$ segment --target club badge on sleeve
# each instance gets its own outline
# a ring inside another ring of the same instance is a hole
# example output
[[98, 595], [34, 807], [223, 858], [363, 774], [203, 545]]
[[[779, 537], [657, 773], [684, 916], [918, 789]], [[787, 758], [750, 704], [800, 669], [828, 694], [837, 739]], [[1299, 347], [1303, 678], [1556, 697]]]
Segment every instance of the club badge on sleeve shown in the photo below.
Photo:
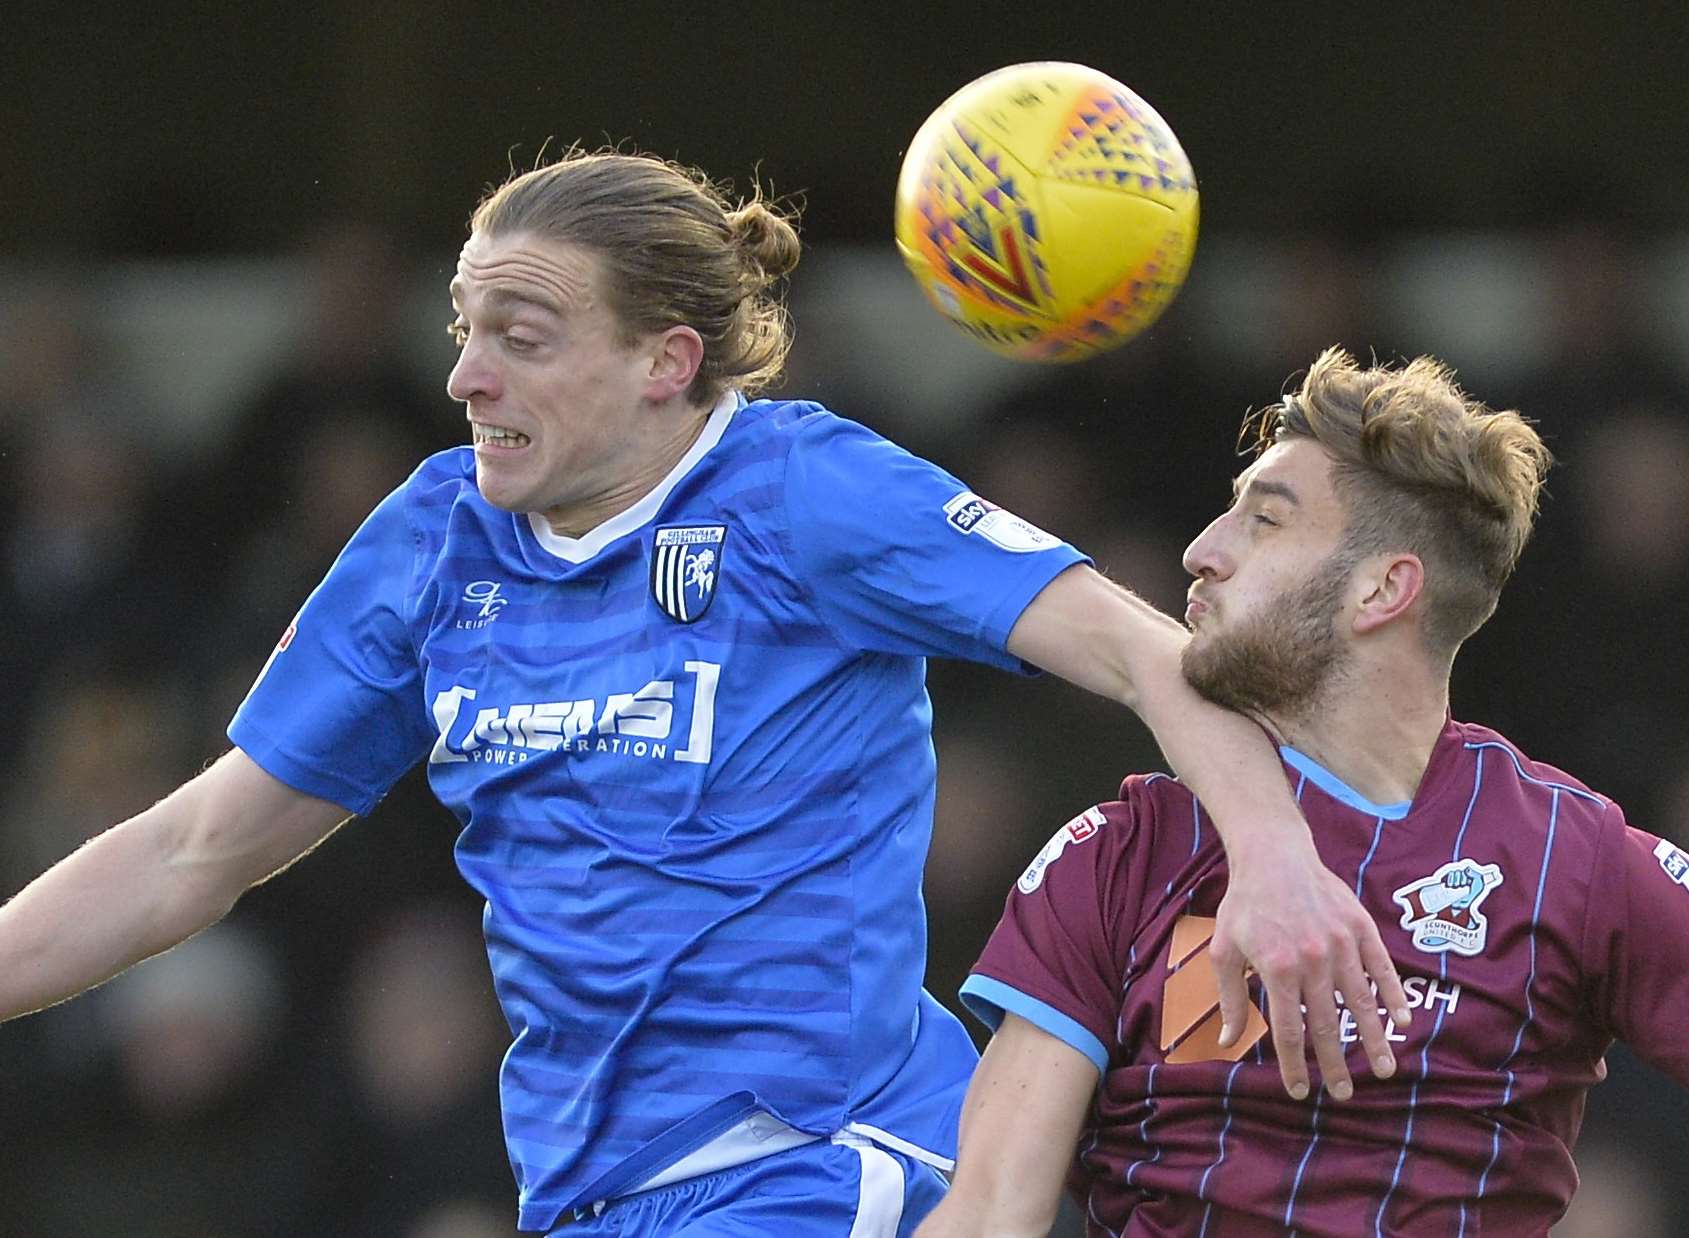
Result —
[[714, 600], [720, 573], [726, 532], [725, 524], [659, 527], [655, 532], [651, 558], [651, 594], [662, 611], [676, 621], [690, 624], [701, 618]]
[[1045, 870], [1058, 859], [1070, 843], [1082, 843], [1095, 835], [1101, 827], [1107, 823], [1107, 818], [1100, 806], [1093, 806], [1072, 819], [1054, 834], [1017, 880], [1017, 887], [1025, 896], [1035, 893], [1043, 883]]
[[1654, 854], [1667, 876], [1685, 888], [1689, 888], [1689, 854], [1668, 841], [1661, 839], [1654, 848]]
[[966, 536], [977, 535], [1001, 549], [1015, 553], [1030, 553], [1058, 545], [1059, 539], [1023, 519], [970, 491], [964, 491], [945, 503], [944, 512], [949, 527]]

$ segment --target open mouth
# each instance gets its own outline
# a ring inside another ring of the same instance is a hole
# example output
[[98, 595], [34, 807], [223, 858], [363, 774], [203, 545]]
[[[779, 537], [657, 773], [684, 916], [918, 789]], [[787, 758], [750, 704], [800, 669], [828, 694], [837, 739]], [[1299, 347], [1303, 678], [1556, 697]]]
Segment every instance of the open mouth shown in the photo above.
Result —
[[475, 446], [488, 446], [504, 448], [517, 448], [527, 445], [531, 439], [525, 434], [503, 427], [478, 423], [472, 423], [472, 439]]

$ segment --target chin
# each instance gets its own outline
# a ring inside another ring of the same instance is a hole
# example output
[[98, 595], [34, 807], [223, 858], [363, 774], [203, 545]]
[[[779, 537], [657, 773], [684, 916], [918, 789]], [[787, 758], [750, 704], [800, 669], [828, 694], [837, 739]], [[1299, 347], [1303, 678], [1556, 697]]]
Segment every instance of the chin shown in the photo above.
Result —
[[495, 480], [488, 478], [485, 471], [478, 465], [476, 472], [477, 489], [483, 499], [490, 505], [500, 510], [515, 513], [522, 513], [533, 509], [527, 501], [529, 497], [507, 486], [501, 486]]
[[1198, 695], [1211, 702], [1229, 707], [1228, 702], [1217, 699], [1216, 684], [1208, 661], [1204, 656], [1204, 651], [1193, 641], [1186, 645], [1181, 654], [1180, 663], [1181, 676]]
[[1200, 620], [1197, 626], [1187, 628], [1188, 637], [1181, 651], [1181, 662], [1186, 663], [1204, 657], [1208, 649], [1213, 643], [1215, 638], [1214, 633]]

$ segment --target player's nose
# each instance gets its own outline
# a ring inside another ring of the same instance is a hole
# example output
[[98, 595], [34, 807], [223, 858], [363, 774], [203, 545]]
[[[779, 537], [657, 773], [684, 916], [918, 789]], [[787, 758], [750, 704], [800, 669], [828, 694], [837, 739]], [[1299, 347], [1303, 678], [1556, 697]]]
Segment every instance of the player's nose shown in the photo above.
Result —
[[1230, 561], [1224, 553], [1222, 532], [1223, 516], [1210, 523], [1185, 549], [1182, 561], [1185, 570], [1194, 577], [1205, 578], [1223, 578], [1230, 574]]
[[496, 371], [488, 362], [484, 349], [480, 348], [472, 337], [459, 352], [456, 362], [448, 376], [446, 387], [449, 396], [454, 400], [465, 403], [475, 397], [496, 398], [498, 381]]

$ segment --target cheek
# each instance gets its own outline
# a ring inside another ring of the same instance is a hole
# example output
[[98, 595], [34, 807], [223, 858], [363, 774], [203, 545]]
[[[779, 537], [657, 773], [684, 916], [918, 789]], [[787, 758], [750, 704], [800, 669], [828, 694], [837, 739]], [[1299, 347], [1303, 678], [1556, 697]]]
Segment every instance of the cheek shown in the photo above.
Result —
[[1270, 559], [1264, 558], [1251, 565], [1245, 592], [1257, 605], [1288, 594], [1303, 585], [1311, 576], [1310, 566], [1302, 562], [1288, 561], [1284, 558]]
[[552, 388], [547, 394], [543, 408], [537, 411], [536, 419], [541, 428], [545, 453], [549, 456], [567, 454], [578, 466], [600, 461], [616, 452], [617, 438], [613, 431], [614, 420], [602, 401], [594, 399], [592, 390], [576, 385]]
[[1284, 596], [1284, 581], [1264, 577], [1251, 582], [1249, 587], [1233, 594], [1227, 601], [1225, 612], [1228, 624], [1232, 628], [1255, 626], [1272, 619]]
[[549, 377], [533, 382], [526, 387], [527, 405], [535, 419], [549, 438], [577, 438], [584, 421], [581, 411], [587, 393], [580, 382], [571, 377]]

